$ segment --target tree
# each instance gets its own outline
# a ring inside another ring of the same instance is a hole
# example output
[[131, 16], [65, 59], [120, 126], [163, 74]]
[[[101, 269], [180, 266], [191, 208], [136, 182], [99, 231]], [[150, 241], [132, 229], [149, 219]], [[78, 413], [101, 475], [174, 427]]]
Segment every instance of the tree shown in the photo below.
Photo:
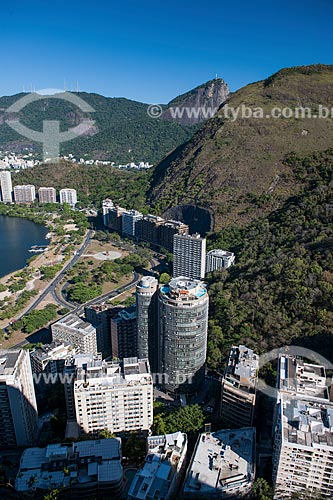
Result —
[[162, 284], [166, 284], [170, 282], [171, 276], [167, 273], [165, 272], [161, 274], [159, 278], [159, 282]]
[[27, 314], [23, 319], [23, 330], [29, 334], [39, 329], [57, 317], [57, 306], [53, 304], [49, 304], [43, 308], [45, 309], [39, 310], [34, 310]]
[[257, 478], [254, 483], [252, 489], [252, 498], [255, 500], [272, 500], [273, 496], [273, 489], [271, 485], [263, 478]]
[[70, 311], [70, 309], [66, 307], [62, 307], [64, 308], [60, 308], [58, 311], [58, 314], [62, 316], [68, 314]]
[[146, 439], [138, 434], [139, 433], [132, 432], [129, 437], [124, 440], [123, 448], [123, 452], [125, 456], [129, 458], [129, 460], [134, 461], [139, 464], [145, 457], [147, 448], [146, 447]]
[[102, 288], [100, 285], [92, 284], [80, 283], [76, 283], [68, 288], [68, 295], [70, 300], [81, 304], [93, 299], [98, 296], [102, 294]]
[[109, 439], [114, 438], [116, 437], [114, 433], [113, 433], [107, 429], [104, 429], [99, 432], [99, 438], [102, 439]]
[[178, 409], [167, 414], [161, 413], [157, 414], [154, 418], [153, 428], [155, 433], [160, 434], [171, 433], [179, 431], [186, 433], [199, 431], [203, 426], [205, 418], [203, 411], [199, 405], [195, 404], [193, 405], [189, 405]]
[[162, 414], [158, 414], [154, 416], [154, 422], [153, 424], [154, 434], [158, 435], [162, 435], [166, 433], [166, 424]]

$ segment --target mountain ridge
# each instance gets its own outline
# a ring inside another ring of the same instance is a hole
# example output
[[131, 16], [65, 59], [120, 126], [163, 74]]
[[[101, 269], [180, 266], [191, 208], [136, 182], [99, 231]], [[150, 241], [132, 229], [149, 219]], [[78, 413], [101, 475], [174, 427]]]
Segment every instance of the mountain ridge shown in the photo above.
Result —
[[[76, 156], [126, 163], [132, 161], [147, 161], [155, 163], [191, 137], [202, 118], [195, 120], [168, 120], [150, 117], [148, 113], [148, 104], [121, 97], [104, 97], [97, 93], [76, 92], [72, 93], [81, 98], [96, 111], [88, 116], [95, 121], [94, 127], [90, 133], [72, 141], [61, 145], [61, 154], [72, 153]], [[21, 122], [32, 129], [42, 131], [42, 120], [59, 120], [62, 131], [79, 124], [85, 115], [74, 105], [61, 99], [61, 93], [58, 97], [51, 98], [45, 97], [29, 105], [17, 114]], [[16, 113], [8, 116], [6, 110], [9, 106], [27, 94], [22, 93], [11, 96], [0, 97], [0, 149], [11, 150], [20, 152], [26, 148], [41, 152], [41, 146], [21, 136], [11, 129], [5, 122], [8, 117], [17, 117]], [[196, 92], [204, 93], [203, 89], [212, 84], [210, 80], [184, 95], [190, 94], [195, 97]], [[201, 98], [196, 99], [199, 106], [206, 106], [205, 93]], [[182, 96], [175, 97], [180, 104], [184, 101]], [[162, 105], [161, 109], [166, 112], [169, 105]], [[214, 87], [220, 86], [219, 82]]]
[[273, 107], [285, 107], [308, 106], [314, 110], [320, 104], [333, 108], [333, 67], [327, 64], [283, 69], [264, 80], [250, 84], [231, 94], [214, 117], [209, 120], [195, 133], [191, 139], [161, 161], [155, 169], [149, 194], [150, 202], [161, 212], [178, 205], [191, 204], [209, 208], [215, 215], [215, 230], [230, 224], [245, 224], [258, 216], [276, 209], [282, 201], [300, 186], [300, 181], [295, 178], [291, 167], [284, 163], [284, 156], [291, 152], [306, 154], [319, 150], [324, 150], [333, 146], [333, 119], [271, 119], [239, 118], [233, 121], [223, 114], [227, 105], [238, 108], [244, 105], [252, 108], [261, 107], [265, 114], [270, 113]]

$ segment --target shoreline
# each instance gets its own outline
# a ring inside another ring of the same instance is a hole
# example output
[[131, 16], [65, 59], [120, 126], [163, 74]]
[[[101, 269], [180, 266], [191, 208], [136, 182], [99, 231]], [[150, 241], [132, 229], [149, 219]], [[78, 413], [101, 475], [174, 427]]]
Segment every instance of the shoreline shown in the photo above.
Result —
[[[8, 273], [3, 276], [0, 276], [0, 283], [2, 284], [6, 283], [9, 279], [14, 277], [16, 274], [21, 272], [28, 267], [31, 267], [31, 264], [37, 262], [38, 259], [47, 253], [51, 244], [54, 243], [54, 235], [51, 230], [46, 235], [50, 237], [45, 239], [45, 241], [48, 242], [45, 251], [39, 254], [35, 253], [31, 253], [31, 256], [26, 258], [24, 267], [20, 267], [15, 270]], [[42, 225], [48, 229], [51, 229], [45, 220], [44, 224], [35, 222], [25, 217], [16, 215], [12, 215], [11, 217], [16, 217], [24, 219], [29, 220], [35, 224]], [[30, 264], [28, 262], [29, 258], [34, 257], [32, 256], [36, 255], [36, 259], [32, 260]], [[11, 216], [6, 214], [0, 214], [4, 216]]]
[[[7, 287], [6, 292], [1, 292], [3, 297], [9, 297], [4, 313], [7, 309], [9, 310], [16, 303], [23, 291], [36, 292], [19, 310], [3, 319], [0, 319], [0, 329], [6, 328], [11, 322], [14, 319], [20, 318], [45, 291], [53, 280], [48, 280], [42, 279], [41, 268], [52, 267], [56, 265], [61, 265], [61, 269], [56, 273], [56, 277], [62, 272], [70, 257], [66, 252], [67, 246], [72, 244], [70, 238], [70, 234], [67, 242], [60, 241], [67, 235], [61, 235], [57, 234], [57, 224], [55, 220], [58, 214], [54, 213], [51, 219], [41, 221], [41, 216], [31, 217], [31, 213], [24, 217], [24, 213], [19, 214], [15, 213], [7, 214], [0, 212], [0, 214], [29, 220], [34, 223], [43, 225], [47, 231], [48, 239], [45, 239], [46, 249], [44, 252], [32, 254], [31, 257], [35, 257], [31, 262], [27, 262], [28, 257], [24, 266], [0, 278], [0, 283]], [[24, 288], [10, 292], [8, 287], [21, 279], [18, 275], [25, 272], [29, 273], [24, 285]], [[86, 236], [88, 230], [86, 230], [78, 246], [81, 247]]]

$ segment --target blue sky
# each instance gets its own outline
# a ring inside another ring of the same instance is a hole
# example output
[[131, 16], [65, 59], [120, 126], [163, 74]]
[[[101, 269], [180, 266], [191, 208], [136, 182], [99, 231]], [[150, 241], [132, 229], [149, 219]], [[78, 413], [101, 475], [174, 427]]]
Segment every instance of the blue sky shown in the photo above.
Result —
[[318, 63], [333, 64], [333, 0], [209, 0], [119, 0], [69, 1], [56, 0], [49, 2], [39, 0], [32, 2], [18, 0], [14, 2], [1, 2], [0, 56], [1, 62], [0, 95], [10, 95], [31, 88], [63, 88], [65, 81], [67, 90], [75, 89], [78, 81], [80, 89], [109, 96], [120, 96], [151, 103], [162, 103], [218, 75], [225, 79], [232, 90], [266, 77], [282, 67]]

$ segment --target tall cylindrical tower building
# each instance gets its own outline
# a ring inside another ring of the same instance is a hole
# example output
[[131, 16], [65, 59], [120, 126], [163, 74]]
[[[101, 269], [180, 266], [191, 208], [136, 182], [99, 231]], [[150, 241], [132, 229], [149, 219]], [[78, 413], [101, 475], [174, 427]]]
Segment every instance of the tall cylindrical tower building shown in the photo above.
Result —
[[157, 295], [158, 283], [157, 279], [151, 276], [146, 276], [141, 279], [136, 288], [136, 299], [137, 321], [137, 346], [139, 359], [149, 359], [150, 366], [152, 371], [156, 371], [157, 349]]
[[200, 280], [194, 280], [184, 277], [172, 278], [169, 284], [160, 287], [158, 297], [158, 372], [165, 377], [162, 384], [169, 392], [188, 393], [193, 393], [197, 391], [204, 379], [204, 374], [207, 346], [208, 314], [209, 299], [205, 285]]

